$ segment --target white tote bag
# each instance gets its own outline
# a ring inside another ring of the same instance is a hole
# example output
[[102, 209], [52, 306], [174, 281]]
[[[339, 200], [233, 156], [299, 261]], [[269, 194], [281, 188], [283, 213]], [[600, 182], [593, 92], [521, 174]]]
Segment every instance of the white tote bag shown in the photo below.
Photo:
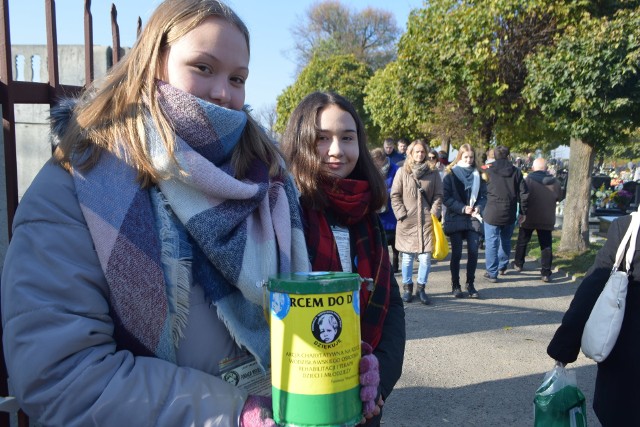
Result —
[[[635, 251], [635, 245], [640, 225], [640, 207], [638, 212], [632, 213], [632, 220], [618, 248], [611, 275], [593, 308], [584, 328], [581, 343], [582, 350], [585, 355], [597, 362], [603, 362], [608, 356], [617, 341], [624, 316], [628, 282], [628, 275]], [[618, 270], [626, 251], [626, 273]], [[630, 247], [625, 251], [628, 243]]]

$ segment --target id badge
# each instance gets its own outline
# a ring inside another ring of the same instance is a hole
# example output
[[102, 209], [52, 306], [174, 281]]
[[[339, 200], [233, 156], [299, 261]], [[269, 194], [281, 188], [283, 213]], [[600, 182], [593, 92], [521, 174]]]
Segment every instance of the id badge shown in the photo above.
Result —
[[271, 374], [270, 369], [264, 372], [251, 354], [244, 354], [235, 358], [230, 358], [222, 360], [219, 365], [220, 377], [229, 383], [243, 390], [252, 395], [271, 396], [272, 391], [271, 386]]
[[352, 272], [351, 265], [350, 243], [350, 239], [349, 232], [347, 228], [336, 226], [331, 227], [335, 240], [343, 270], [343, 272]]

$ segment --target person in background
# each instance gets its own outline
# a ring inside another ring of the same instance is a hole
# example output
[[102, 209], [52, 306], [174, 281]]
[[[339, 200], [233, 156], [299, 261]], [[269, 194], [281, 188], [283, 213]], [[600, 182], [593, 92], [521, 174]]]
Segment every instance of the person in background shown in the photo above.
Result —
[[524, 221], [520, 224], [513, 265], [514, 271], [522, 271], [528, 244], [535, 229], [541, 251], [541, 281], [550, 282], [553, 255], [552, 254], [552, 232], [554, 228], [556, 219], [556, 203], [562, 200], [562, 193], [560, 184], [556, 178], [546, 172], [546, 162], [544, 158], [538, 158], [533, 161], [532, 170], [525, 179], [529, 191], [527, 207], [527, 215]]
[[345, 98], [335, 93], [313, 92], [301, 101], [290, 116], [282, 140], [282, 148], [291, 167], [291, 172], [298, 186], [305, 222], [305, 235], [313, 271], [341, 271], [358, 273], [364, 280], [360, 292], [361, 334], [364, 348], [371, 348], [379, 363], [379, 386], [372, 396], [360, 396], [365, 401], [371, 401], [371, 406], [364, 404], [364, 412], [367, 426], [379, 426], [382, 415], [382, 406], [392, 391], [402, 372], [406, 336], [404, 310], [398, 286], [390, 268], [389, 255], [384, 232], [377, 212], [386, 205], [387, 191], [385, 183], [368, 150], [364, 126], [353, 105]]
[[397, 152], [403, 156], [403, 158], [406, 158], [406, 152], [409, 144], [408, 140], [404, 138], [400, 138], [397, 143]]
[[520, 208], [519, 222], [524, 221], [527, 209], [528, 190], [520, 169], [512, 165], [509, 159], [509, 149], [504, 146], [497, 146], [494, 151], [496, 161], [485, 171], [488, 177], [487, 192], [487, 202], [483, 213], [485, 246], [486, 268], [485, 277], [491, 282], [496, 283], [498, 273], [505, 275], [509, 263], [511, 240], [516, 220], [516, 211]]
[[[442, 180], [444, 177], [446, 168], [439, 160], [439, 156], [438, 152], [434, 149], [430, 148], [427, 155], [427, 160], [436, 162], [436, 168]], [[429, 145], [426, 142], [425, 140], [425, 145]], [[441, 214], [444, 215], [444, 212]]]
[[[399, 268], [399, 253], [395, 246], [395, 236], [397, 220], [391, 207], [391, 202], [389, 197], [385, 206], [379, 212], [380, 219], [384, 228], [387, 242], [392, 248], [392, 270], [395, 274]], [[385, 155], [384, 151], [380, 148], [371, 149], [371, 155], [375, 163], [385, 180], [388, 195], [389, 195], [394, 178], [399, 167], [391, 162]]]
[[523, 160], [522, 169], [523, 173], [527, 173], [532, 169], [533, 163], [535, 159], [535, 154], [533, 153], [528, 153], [526, 159]]
[[450, 172], [445, 176], [443, 184], [444, 190], [444, 204], [447, 208], [446, 219], [444, 223], [444, 232], [449, 237], [451, 244], [451, 257], [450, 266], [453, 296], [460, 298], [464, 296], [460, 283], [460, 263], [462, 255], [463, 241], [466, 240], [467, 244], [466, 290], [469, 296], [477, 299], [479, 295], [475, 287], [475, 273], [477, 265], [479, 244], [479, 239], [482, 232], [482, 215], [486, 202], [486, 183], [481, 177], [475, 161], [475, 150], [468, 144], [463, 144], [459, 149], [456, 159], [448, 168]]
[[437, 217], [441, 215], [442, 195], [442, 182], [436, 166], [437, 161], [426, 159], [429, 148], [422, 140], [416, 140], [411, 143], [407, 151], [407, 159], [404, 165], [397, 173], [392, 186], [391, 195], [391, 202], [394, 213], [398, 221], [396, 229], [396, 249], [402, 252], [402, 268], [403, 300], [408, 303], [413, 299], [413, 266], [416, 256], [419, 262], [417, 278], [417, 288], [420, 301], [424, 304], [430, 304], [430, 299], [425, 291], [431, 264], [431, 255], [433, 247], [432, 213]]
[[[495, 157], [494, 150], [495, 149], [491, 148], [485, 152], [486, 158], [484, 162], [480, 167], [481, 171], [481, 177], [485, 182], [488, 180], [488, 176], [486, 170], [491, 167], [491, 166], [495, 161]], [[484, 250], [484, 230], [480, 233], [479, 242], [479, 248]]]
[[167, 0], [158, 5], [130, 52], [101, 79], [90, 86], [78, 100], [65, 100], [52, 113], [52, 132], [57, 144], [54, 156], [40, 171], [18, 206], [2, 275], [2, 312], [4, 353], [13, 392], [22, 409], [34, 420], [50, 426], [182, 426], [207, 425], [257, 427], [273, 426], [270, 397], [253, 394], [244, 386], [231, 384], [222, 379], [230, 358], [259, 373], [262, 384], [254, 393], [269, 394], [270, 337], [263, 306], [263, 290], [255, 286], [273, 274], [310, 270], [295, 189], [278, 150], [244, 108], [245, 85], [249, 72], [249, 34], [245, 25], [229, 7], [217, 0]]
[[404, 138], [400, 138], [397, 143], [398, 151], [398, 153], [402, 156], [402, 160], [401, 160], [397, 162], [397, 166], [401, 167], [403, 166], [406, 159], [406, 151], [408, 147], [409, 143], [409, 141], [408, 140]]
[[406, 158], [398, 152], [395, 147], [395, 141], [391, 138], [386, 138], [383, 143], [383, 148], [386, 155], [390, 161], [396, 164], [402, 161]]
[[[593, 401], [593, 408], [602, 426], [640, 426], [640, 413], [637, 409], [640, 393], [638, 386], [640, 379], [640, 365], [638, 361], [640, 357], [640, 317], [637, 312], [640, 302], [640, 258], [637, 251], [640, 246], [640, 233], [635, 243], [636, 251], [629, 271], [625, 313], [618, 338], [609, 356], [603, 361], [597, 364], [597, 373]], [[593, 264], [579, 286], [560, 324], [547, 348], [547, 352], [550, 357], [564, 365], [575, 362], [580, 351], [583, 331], [586, 323], [597, 300], [610, 276], [618, 247], [631, 223], [631, 214], [615, 219], [610, 225], [604, 246], [600, 249]], [[619, 270], [626, 271], [624, 259]]]
[[438, 152], [439, 156], [439, 160], [442, 165], [446, 167], [447, 166], [450, 164], [449, 159], [448, 161], [449, 156], [448, 152], [444, 150], [441, 150]]
[[486, 159], [484, 163], [481, 167], [483, 171], [491, 167], [491, 166], [495, 161], [495, 152], [493, 148], [490, 148], [486, 153]]

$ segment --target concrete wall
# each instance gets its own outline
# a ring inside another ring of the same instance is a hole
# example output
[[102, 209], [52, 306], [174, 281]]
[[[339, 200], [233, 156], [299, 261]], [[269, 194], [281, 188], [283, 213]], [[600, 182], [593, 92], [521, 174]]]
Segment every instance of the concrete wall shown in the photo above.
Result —
[[[48, 82], [48, 71], [47, 64], [48, 58], [46, 45], [12, 45], [13, 69], [13, 80]], [[61, 84], [76, 85], [85, 85], [85, 68], [84, 45], [58, 45], [58, 57], [59, 79]], [[103, 76], [112, 64], [112, 49], [108, 46], [93, 46], [94, 60], [94, 69], [95, 79]], [[33, 72], [32, 67], [33, 63], [40, 64], [40, 69]]]
[[[48, 136], [48, 125], [49, 105], [35, 104], [21, 104], [15, 106], [16, 128], [16, 142], [18, 185], [20, 199], [41, 167], [51, 157], [51, 148]], [[48, 82], [48, 64], [47, 47], [43, 45], [12, 45], [13, 71], [13, 79], [23, 81]], [[84, 45], [60, 45], [58, 49], [58, 57], [59, 79], [61, 84], [81, 86], [85, 85], [85, 66]], [[112, 48], [107, 46], [94, 46], [94, 78], [101, 78], [112, 65]]]

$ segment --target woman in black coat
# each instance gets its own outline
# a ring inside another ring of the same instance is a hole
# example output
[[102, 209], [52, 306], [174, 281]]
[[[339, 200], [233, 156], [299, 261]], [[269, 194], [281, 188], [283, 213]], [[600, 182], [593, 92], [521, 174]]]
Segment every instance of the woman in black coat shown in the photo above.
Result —
[[[598, 365], [593, 404], [594, 411], [603, 426], [640, 426], [640, 413], [637, 408], [640, 398], [640, 272], [640, 242], [637, 242], [629, 279], [626, 307], [620, 334], [614, 347], [608, 357]], [[594, 305], [609, 278], [619, 244], [631, 222], [631, 215], [614, 220], [609, 229], [606, 243], [597, 255], [594, 264], [589, 270], [584, 278], [547, 349], [547, 353], [554, 359], [564, 364], [572, 363], [576, 360], [580, 349], [583, 329]], [[625, 270], [624, 260], [619, 269]]]
[[443, 202], [446, 207], [444, 230], [451, 242], [451, 256], [450, 267], [452, 282], [452, 292], [455, 297], [460, 298], [464, 296], [461, 289], [459, 276], [460, 262], [462, 255], [463, 240], [467, 240], [467, 249], [468, 253], [466, 277], [466, 289], [470, 297], [476, 298], [479, 296], [474, 284], [478, 255], [479, 241], [482, 231], [481, 216], [486, 203], [486, 183], [481, 177], [475, 161], [475, 152], [469, 144], [463, 144], [460, 148], [454, 162], [448, 167], [449, 172], [443, 179]]

